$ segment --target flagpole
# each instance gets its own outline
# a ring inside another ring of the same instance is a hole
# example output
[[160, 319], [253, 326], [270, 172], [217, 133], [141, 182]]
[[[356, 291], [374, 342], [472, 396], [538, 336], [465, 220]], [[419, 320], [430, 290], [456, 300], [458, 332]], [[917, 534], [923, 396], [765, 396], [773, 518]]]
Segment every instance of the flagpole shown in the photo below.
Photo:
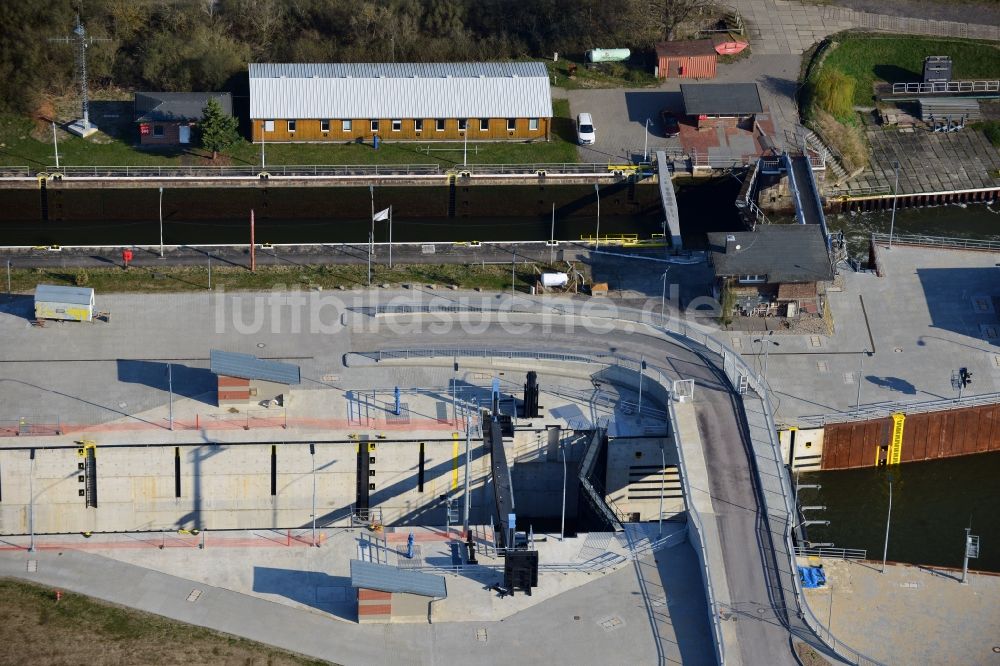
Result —
[[255, 272], [255, 221], [254, 210], [251, 208], [250, 217], [250, 268], [251, 272]]
[[373, 185], [369, 185], [371, 200], [371, 229], [369, 237], [368, 260], [368, 286], [371, 287], [372, 277], [371, 264], [373, 248], [374, 224], [374, 219], [375, 215], [374, 208], [374, 192]]
[[392, 205], [390, 205], [389, 210], [389, 252], [388, 256], [389, 262], [389, 266], [391, 269], [392, 265]]

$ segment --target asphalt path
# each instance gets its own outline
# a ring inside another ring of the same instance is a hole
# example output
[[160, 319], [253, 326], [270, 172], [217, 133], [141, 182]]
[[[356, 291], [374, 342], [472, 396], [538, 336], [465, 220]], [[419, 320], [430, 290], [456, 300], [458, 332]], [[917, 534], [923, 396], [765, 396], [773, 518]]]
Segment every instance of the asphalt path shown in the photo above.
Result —
[[[560, 331], [533, 331], [530, 336], [513, 336], [500, 325], [491, 325], [482, 333], [466, 335], [451, 346], [560, 352], [621, 353], [634, 357], [643, 356], [649, 365], [658, 367], [673, 379], [695, 379], [698, 424], [710, 470], [710, 490], [715, 508], [730, 592], [731, 618], [735, 618], [743, 664], [794, 665], [798, 663], [792, 654], [784, 598], [775, 571], [778, 566], [760, 502], [756, 479], [751, 467], [750, 446], [741, 405], [719, 371], [689, 349], [664, 338], [636, 333], [624, 337], [620, 332], [601, 334], [578, 327], [571, 333]], [[354, 335], [352, 346], [357, 352], [420, 347], [411, 339], [401, 339], [386, 326], [377, 331]]]

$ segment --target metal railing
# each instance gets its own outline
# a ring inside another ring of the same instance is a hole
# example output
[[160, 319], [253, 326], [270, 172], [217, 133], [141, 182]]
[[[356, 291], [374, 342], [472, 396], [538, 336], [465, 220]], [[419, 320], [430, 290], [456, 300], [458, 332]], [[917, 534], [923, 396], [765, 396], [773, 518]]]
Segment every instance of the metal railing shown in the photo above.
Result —
[[[716, 649], [716, 662], [721, 665], [725, 663], [725, 650], [721, 624], [721, 617], [711, 577], [704, 535], [704, 528], [699, 514], [691, 500], [692, 495], [677, 426], [676, 412], [672, 399], [668, 404], [671, 434], [677, 450], [682, 490], [687, 511], [689, 539], [698, 558], [703, 585], [706, 592], [709, 620]], [[693, 530], [694, 537], [689, 536]]]
[[888, 185], [884, 186], [862, 187], [840, 188], [832, 188], [827, 191], [827, 196], [831, 198], [840, 198], [863, 197], [888, 194], [891, 192], [891, 188]]
[[34, 177], [34, 174], [30, 167], [26, 166], [0, 166], [0, 178], [30, 178]]
[[[761, 375], [754, 371], [743, 358], [728, 346], [697, 327], [691, 326], [683, 321], [665, 320], [657, 329], [689, 348], [705, 351], [721, 358], [723, 371], [733, 386], [740, 386], [743, 380], [753, 390], [761, 404], [761, 410], [765, 420], [766, 443], [771, 455], [765, 458], [756, 455], [757, 462], [753, 469], [764, 497], [766, 518], [770, 524], [775, 512], [785, 519], [782, 538], [791, 567], [795, 549], [792, 537], [792, 518], [795, 514], [794, 497], [788, 472], [783, 463], [767, 387]], [[441, 350], [408, 350], [364, 353], [360, 355], [376, 358], [425, 358], [439, 356], [492, 356], [502, 358], [524, 358], [582, 363], [598, 363], [638, 369], [638, 360], [613, 354], [568, 354], [513, 350], [507, 351], [456, 349]], [[796, 604], [801, 612], [801, 619], [812, 636], [823, 641], [841, 657], [855, 664], [875, 664], [879, 663], [838, 640], [808, 606], [798, 576], [790, 572]], [[763, 491], [763, 475], [778, 478], [781, 507], [767, 507], [767, 500], [772, 493]], [[763, 463], [774, 469], [761, 469]], [[700, 525], [700, 517], [695, 524], [696, 531]]]
[[816, 557], [830, 559], [857, 560], [863, 560], [867, 559], [867, 549], [859, 549], [833, 548], [828, 547], [812, 548], [795, 546], [794, 554], [798, 557]]
[[438, 164], [407, 164], [385, 165], [268, 165], [264, 167], [250, 165], [244, 166], [186, 166], [178, 165], [156, 166], [121, 166], [107, 165], [46, 167], [43, 173], [50, 175], [58, 174], [70, 178], [90, 177], [111, 178], [181, 178], [260, 177], [322, 177], [349, 176], [410, 175], [435, 175], [443, 173]]
[[922, 82], [898, 83], [892, 83], [892, 94], [902, 94], [915, 93], [919, 94], [940, 93], [967, 93], [990, 92], [1000, 92], [1000, 80], [976, 80], [972, 81]]
[[475, 175], [538, 175], [542, 174], [585, 175], [612, 175], [617, 172], [628, 173], [640, 172], [647, 173], [652, 173], [652, 164], [648, 162], [630, 163], [619, 162], [615, 163], [538, 163], [516, 164], [471, 164], [454, 166], [451, 170], [460, 174], [466, 172]]
[[[965, 238], [927, 236], [923, 235], [908, 235], [892, 234], [892, 241], [893, 245], [908, 245], [932, 247], [955, 249], [975, 250], [995, 252], [1000, 250], [1000, 240], [988, 240]], [[888, 244], [890, 235], [882, 233], [871, 233], [871, 239], [873, 243]]]
[[828, 424], [872, 420], [890, 417], [893, 413], [902, 412], [908, 414], [924, 413], [951, 410], [960, 408], [1000, 404], [1000, 391], [958, 398], [916, 402], [895, 402], [873, 405], [845, 412], [803, 416], [796, 419], [797, 423], [819, 427]]
[[872, 13], [834, 6], [824, 6], [821, 11], [824, 19], [828, 21], [849, 23], [859, 27], [879, 31], [898, 33], [932, 35], [989, 40], [1000, 41], [1000, 26], [964, 23], [909, 17], [894, 16]]

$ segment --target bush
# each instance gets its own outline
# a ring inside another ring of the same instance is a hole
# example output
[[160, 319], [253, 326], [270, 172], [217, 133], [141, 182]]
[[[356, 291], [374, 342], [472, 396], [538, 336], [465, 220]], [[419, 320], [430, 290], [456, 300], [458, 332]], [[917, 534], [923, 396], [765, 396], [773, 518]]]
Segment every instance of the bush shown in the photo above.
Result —
[[610, 62], [602, 64], [601, 69], [606, 75], [616, 78], [624, 78], [628, 72], [628, 69], [626, 65], [620, 62]]
[[839, 120], [847, 120], [853, 117], [853, 102], [856, 83], [854, 79], [835, 69], [824, 68], [816, 77], [812, 85], [812, 94], [814, 102], [822, 109]]
[[75, 273], [74, 282], [76, 286], [86, 286], [89, 282], [89, 275], [86, 270], [80, 270]]

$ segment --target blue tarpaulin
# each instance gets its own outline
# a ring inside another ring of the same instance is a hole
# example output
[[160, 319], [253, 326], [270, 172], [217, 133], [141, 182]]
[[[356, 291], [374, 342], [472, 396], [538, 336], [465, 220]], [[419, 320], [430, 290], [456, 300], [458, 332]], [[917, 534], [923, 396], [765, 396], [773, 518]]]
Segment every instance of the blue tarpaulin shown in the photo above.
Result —
[[798, 568], [800, 579], [804, 588], [817, 588], [825, 585], [826, 581], [825, 573], [822, 567], [809, 567], [799, 566]]

